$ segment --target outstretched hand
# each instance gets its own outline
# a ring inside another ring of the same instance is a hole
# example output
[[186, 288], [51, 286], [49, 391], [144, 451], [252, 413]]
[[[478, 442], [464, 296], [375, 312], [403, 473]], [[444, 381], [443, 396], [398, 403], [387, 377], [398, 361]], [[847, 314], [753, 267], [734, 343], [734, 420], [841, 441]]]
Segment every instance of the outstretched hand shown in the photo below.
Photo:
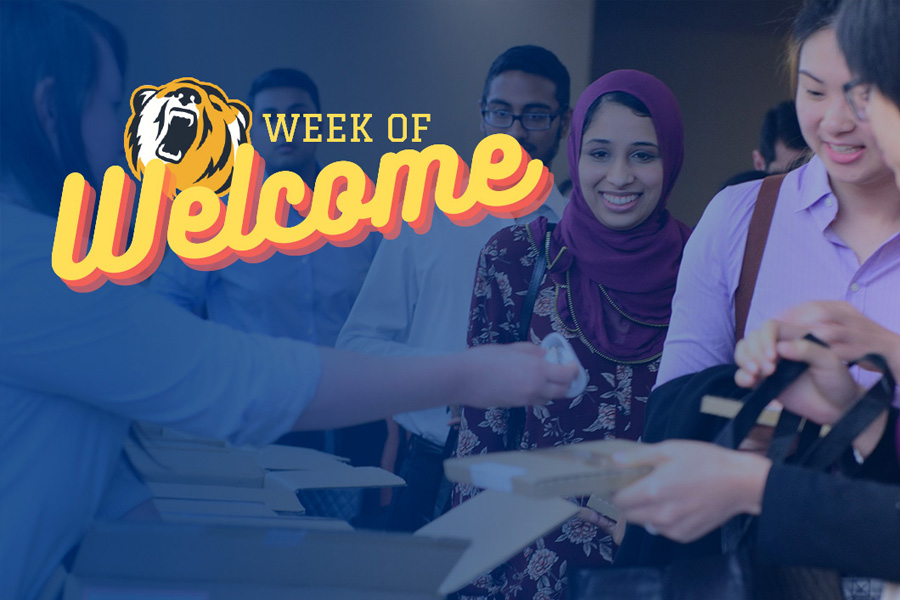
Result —
[[725, 449], [709, 443], [680, 440], [671, 440], [662, 443], [641, 445], [633, 449], [617, 452], [614, 459], [619, 466], [626, 468], [653, 466], [651, 472], [614, 495], [612, 501], [623, 510], [625, 521], [642, 525], [671, 539], [683, 543], [695, 541], [738, 514], [760, 514], [762, 497], [771, 464], [770, 460], [755, 454]]
[[546, 403], [555, 398], [563, 398], [567, 396], [569, 386], [578, 374], [578, 367], [574, 364], [559, 365], [544, 361], [545, 350], [535, 344], [521, 342], [507, 345], [488, 344], [469, 349], [461, 354], [462, 361], [460, 379], [464, 389], [460, 397], [464, 404], [478, 408], [521, 406]]

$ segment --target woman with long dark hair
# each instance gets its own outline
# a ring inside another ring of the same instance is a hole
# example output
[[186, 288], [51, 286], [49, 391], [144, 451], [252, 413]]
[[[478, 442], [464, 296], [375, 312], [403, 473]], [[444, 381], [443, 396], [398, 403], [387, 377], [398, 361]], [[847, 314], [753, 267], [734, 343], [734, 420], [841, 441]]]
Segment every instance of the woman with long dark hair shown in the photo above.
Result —
[[[900, 51], [900, 12], [894, 0], [847, 0], [837, 21], [840, 1], [811, 1], [798, 16], [793, 43], [799, 52], [797, 109], [805, 137], [819, 157], [784, 180], [770, 235], [793, 237], [775, 242], [781, 251], [763, 259], [768, 279], [783, 285], [757, 285], [746, 337], [737, 345], [735, 382], [749, 388], [774, 371], [779, 357], [810, 363], [807, 373], [777, 397], [786, 408], [818, 424], [834, 424], [854, 405], [875, 373], [848, 371], [847, 363], [873, 352], [882, 354], [895, 374], [900, 373], [900, 318], [895, 297], [900, 284], [900, 187], [900, 164], [890, 145], [896, 141], [887, 133], [900, 127], [900, 77], [893, 61]], [[766, 457], [723, 449], [703, 442], [671, 440], [620, 455], [621, 466], [653, 465], [653, 472], [614, 496], [629, 521], [679, 542], [693, 542], [740, 513], [759, 516], [754, 539], [758, 555], [769, 563], [831, 568], [854, 575], [900, 580], [900, 453], [900, 427], [895, 406], [881, 414], [853, 443], [859, 468], [855, 478], [839, 473], [824, 473], [788, 464], [775, 465]], [[696, 278], [679, 281], [675, 312], [681, 336], [665, 349], [663, 362], [669, 377], [731, 359], [723, 355], [734, 342], [733, 328], [723, 326], [729, 306], [709, 310], [709, 301], [694, 299]], [[730, 281], [717, 268], [726, 252], [711, 243], [711, 228], [722, 226], [722, 206], [705, 215], [685, 259], [699, 262], [702, 253], [710, 289], [727, 290]], [[751, 196], [757, 184], [748, 184], [720, 200], [738, 201], [735, 228], [743, 228], [741, 196]], [[719, 325], [713, 338], [704, 324], [703, 350], [690, 340], [689, 327], [708, 320]], [[830, 349], [799, 338], [810, 332], [830, 345]], [[887, 91], [870, 98], [867, 84]], [[883, 163], [875, 138], [895, 173]], [[802, 273], [792, 264], [802, 251]], [[885, 102], [884, 113], [870, 103]], [[784, 255], [786, 247], [794, 247], [794, 256]]]

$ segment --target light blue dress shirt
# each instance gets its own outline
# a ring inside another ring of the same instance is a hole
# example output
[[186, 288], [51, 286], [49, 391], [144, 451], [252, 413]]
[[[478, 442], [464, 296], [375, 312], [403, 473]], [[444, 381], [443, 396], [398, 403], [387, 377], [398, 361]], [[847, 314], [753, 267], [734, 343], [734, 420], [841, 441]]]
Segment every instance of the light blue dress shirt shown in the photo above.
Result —
[[[397, 239], [384, 241], [379, 249], [356, 303], [338, 339], [337, 347], [362, 353], [388, 355], [430, 355], [450, 353], [464, 349], [477, 261], [484, 244], [499, 230], [515, 224], [513, 220], [489, 216], [470, 228], [455, 225], [436, 209], [430, 231], [420, 236], [405, 225]], [[447, 408], [434, 408], [396, 415], [394, 419], [408, 431], [440, 446], [444, 446], [449, 430]], [[542, 215], [555, 223], [561, 215], [567, 201], [554, 185], [549, 197], [537, 211], [519, 220], [524, 223]]]
[[[170, 251], [150, 282], [150, 288], [201, 317], [245, 331], [303, 340], [321, 346], [333, 346], [362, 285], [381, 238], [380, 234], [372, 233], [359, 245], [346, 248], [336, 247], [328, 244], [311, 254], [303, 256], [289, 256], [277, 253], [265, 261], [255, 264], [238, 261], [221, 270], [204, 272], [191, 269]], [[295, 211], [290, 211], [289, 227], [302, 219]]]
[[231, 327], [204, 321], [139, 285], [124, 287], [109, 283], [92, 293], [71, 292], [52, 271], [50, 257], [56, 221], [4, 200], [0, 202], [0, 537], [0, 599], [35, 598], [62, 557], [79, 540], [106, 502], [131, 421], [147, 421], [210, 437], [226, 438], [236, 443], [267, 443], [289, 430], [316, 392], [322, 364], [316, 347], [306, 343], [238, 332]]

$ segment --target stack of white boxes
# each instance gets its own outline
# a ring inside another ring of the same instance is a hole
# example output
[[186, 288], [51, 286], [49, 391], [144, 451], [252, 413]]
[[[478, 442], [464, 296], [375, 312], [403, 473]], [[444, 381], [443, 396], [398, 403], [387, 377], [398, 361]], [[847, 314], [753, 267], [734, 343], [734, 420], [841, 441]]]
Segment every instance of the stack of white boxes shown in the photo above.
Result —
[[339, 530], [349, 525], [304, 518], [293, 492], [303, 487], [321, 487], [330, 480], [340, 486], [391, 485], [392, 476], [376, 470], [358, 471], [329, 455], [291, 448], [269, 447], [260, 451], [233, 447], [215, 441], [183, 439], [172, 433], [142, 429], [130, 441], [126, 452], [150, 484], [165, 522], [138, 521], [97, 524], [84, 538], [66, 583], [64, 600], [279, 600], [296, 599], [313, 600], [435, 600], [455, 591], [512, 557], [524, 547], [576, 514], [579, 508], [559, 496], [588, 494], [599, 489], [605, 494], [643, 474], [615, 471], [604, 458], [625, 442], [593, 442], [544, 451], [493, 454], [446, 461], [448, 477], [490, 488], [412, 534]]

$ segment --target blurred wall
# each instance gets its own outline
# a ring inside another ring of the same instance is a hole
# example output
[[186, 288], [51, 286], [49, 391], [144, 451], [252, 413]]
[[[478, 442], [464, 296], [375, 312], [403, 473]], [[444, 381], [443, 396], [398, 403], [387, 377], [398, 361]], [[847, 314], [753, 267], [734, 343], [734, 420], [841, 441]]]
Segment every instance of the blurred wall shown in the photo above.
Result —
[[724, 181], [734, 174], [753, 169], [751, 154], [758, 144], [760, 126], [766, 111], [775, 104], [790, 97], [789, 77], [785, 62], [790, 22], [800, 3], [795, 0], [723, 0], [611, 1], [599, 0], [596, 5], [593, 45], [593, 78], [615, 68], [635, 68], [652, 73], [668, 84], [679, 100], [685, 124], [686, 151], [683, 170], [669, 203], [670, 210], [689, 224], [695, 224], [707, 204]]
[[[81, 0], [119, 26], [129, 40], [130, 62], [126, 80], [127, 92], [142, 84], [159, 84], [187, 75], [218, 83], [230, 95], [244, 99], [254, 76], [274, 66], [291, 66], [307, 71], [319, 85], [325, 113], [373, 112], [367, 128], [373, 143], [328, 143], [321, 146], [318, 157], [324, 162], [343, 159], [359, 163], [373, 179], [382, 153], [437, 143], [451, 144], [468, 163], [480, 137], [478, 103], [489, 63], [503, 50], [516, 44], [535, 43], [553, 50], [571, 71], [573, 101], [592, 79], [615, 68], [639, 68], [659, 76], [675, 91], [684, 112], [687, 148], [685, 166], [669, 206], [676, 215], [693, 225], [723, 180], [750, 167], [761, 121], [768, 107], [789, 96], [788, 80], [782, 66], [788, 24], [799, 0], [460, 0], [142, 1]], [[432, 120], [421, 144], [388, 142], [386, 126], [390, 113], [431, 113]], [[552, 166], [558, 182], [568, 178], [564, 148]], [[256, 125], [254, 135], [266, 135], [262, 124]]]
[[[472, 150], [481, 138], [479, 105], [486, 74], [493, 59], [510, 46], [528, 43], [542, 45], [555, 52], [570, 72], [574, 97], [587, 85], [590, 72], [594, 4], [588, 0], [491, 0], [406, 0], [198, 1], [170, 2], [83, 0], [85, 4], [118, 25], [129, 40], [130, 62], [126, 80], [127, 93], [142, 84], [158, 85], [185, 75], [217, 83], [230, 95], [245, 100], [251, 82], [260, 72], [284, 65], [306, 71], [319, 85], [323, 112], [374, 114], [367, 127], [372, 143], [322, 143], [317, 156], [325, 163], [341, 159], [358, 163], [374, 180], [382, 153], [440, 143], [450, 144], [470, 164]], [[386, 124], [391, 113], [431, 113], [432, 120], [421, 144], [389, 142]], [[564, 151], [552, 165], [559, 181], [568, 178]], [[253, 135], [266, 135], [264, 123], [255, 124]]]

